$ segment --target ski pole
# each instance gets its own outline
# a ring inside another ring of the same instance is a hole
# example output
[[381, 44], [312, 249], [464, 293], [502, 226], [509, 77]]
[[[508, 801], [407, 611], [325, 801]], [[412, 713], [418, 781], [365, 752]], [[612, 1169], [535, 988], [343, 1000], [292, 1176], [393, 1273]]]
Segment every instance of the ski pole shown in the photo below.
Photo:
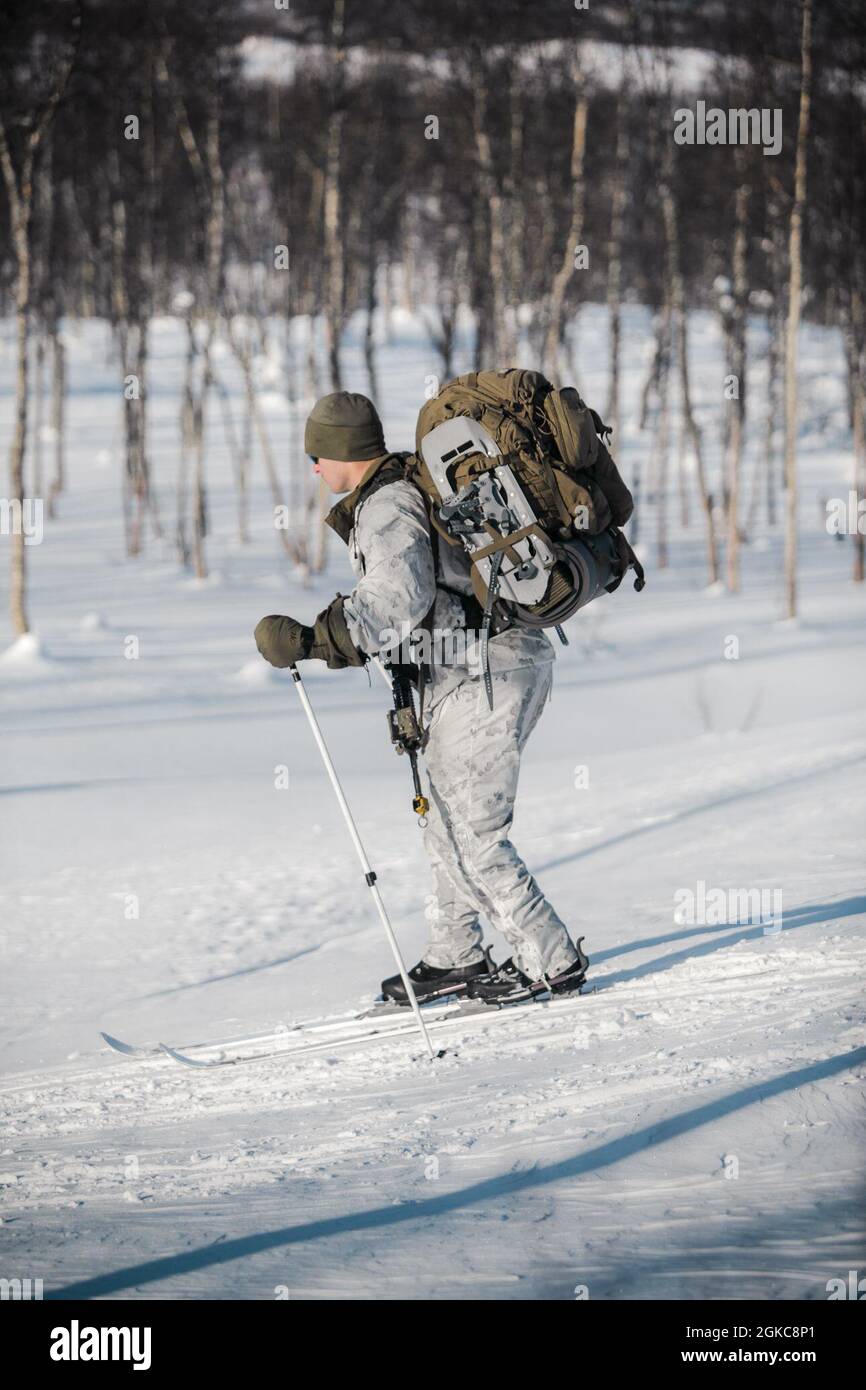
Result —
[[437, 1055], [431, 1043], [411, 981], [408, 975], [398, 942], [377, 885], [377, 877], [369, 862], [329, 753], [297, 667], [292, 665], [290, 669], [293, 680], [345, 820], [364, 872], [365, 880], [370, 889], [389, 942], [400, 975], [418, 1026], [431, 1059], [435, 1059]]

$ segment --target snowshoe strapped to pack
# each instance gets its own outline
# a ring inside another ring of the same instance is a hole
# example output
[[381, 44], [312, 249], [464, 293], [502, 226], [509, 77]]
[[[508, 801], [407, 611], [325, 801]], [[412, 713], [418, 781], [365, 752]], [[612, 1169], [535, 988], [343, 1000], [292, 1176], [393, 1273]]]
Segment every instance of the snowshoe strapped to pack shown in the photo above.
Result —
[[633, 500], [605, 445], [606, 428], [573, 387], [556, 390], [539, 372], [511, 369], [500, 372], [469, 373], [447, 384], [420, 411], [416, 434], [418, 460], [413, 478], [427, 498], [432, 523], [447, 544], [464, 546], [471, 560], [473, 589], [488, 614], [497, 600], [504, 602], [515, 621], [533, 627], [556, 627], [601, 593], [616, 590], [629, 568], [635, 569], [635, 590], [644, 588], [644, 571], [620, 529], [632, 514]]

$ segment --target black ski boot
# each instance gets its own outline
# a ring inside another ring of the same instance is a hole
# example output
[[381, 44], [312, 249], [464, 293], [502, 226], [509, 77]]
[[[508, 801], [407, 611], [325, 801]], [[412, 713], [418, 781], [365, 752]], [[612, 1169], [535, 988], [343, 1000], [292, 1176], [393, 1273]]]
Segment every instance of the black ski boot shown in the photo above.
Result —
[[[408, 972], [417, 1000], [421, 1001], [458, 994], [465, 994], [469, 983], [477, 977], [489, 975], [496, 967], [487, 957], [476, 964], [461, 968], [439, 968], [427, 964], [422, 960]], [[408, 1006], [408, 998], [401, 976], [398, 974], [383, 981], [381, 988], [385, 1000]]]
[[576, 941], [577, 959], [565, 970], [556, 975], [534, 981], [520, 971], [511, 957], [489, 974], [473, 980], [468, 987], [469, 996], [489, 1004], [497, 1005], [522, 1002], [547, 993], [555, 996], [580, 991], [589, 965], [589, 960], [582, 950], [583, 936]]

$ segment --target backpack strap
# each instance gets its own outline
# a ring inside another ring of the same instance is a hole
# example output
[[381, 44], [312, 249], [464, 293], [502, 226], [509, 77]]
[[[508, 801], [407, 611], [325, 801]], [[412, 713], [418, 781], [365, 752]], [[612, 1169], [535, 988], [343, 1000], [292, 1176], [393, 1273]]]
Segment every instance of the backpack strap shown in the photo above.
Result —
[[[439, 534], [435, 526], [431, 526], [431, 545], [433, 554], [435, 583], [437, 591], [441, 589], [458, 600], [462, 607], [464, 620], [463, 627], [468, 631], [480, 632], [483, 620], [483, 608], [474, 593], [467, 595], [444, 582], [441, 576], [441, 566], [439, 548]], [[435, 595], [433, 603], [421, 625], [432, 634], [433, 618], [436, 602]]]
[[612, 526], [610, 530], [614, 537], [618, 553], [622, 566], [621, 572], [609, 585], [605, 586], [606, 592], [611, 593], [618, 588], [629, 568], [634, 569], [636, 577], [634, 584], [635, 591], [640, 592], [645, 586], [646, 581], [644, 569], [628, 540], [620, 529]]

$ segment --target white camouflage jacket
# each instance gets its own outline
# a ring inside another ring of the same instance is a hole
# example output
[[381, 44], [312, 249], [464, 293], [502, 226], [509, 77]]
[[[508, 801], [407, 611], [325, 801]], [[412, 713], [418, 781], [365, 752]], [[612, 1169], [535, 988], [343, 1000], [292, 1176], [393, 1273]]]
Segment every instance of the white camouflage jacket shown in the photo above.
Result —
[[[434, 566], [433, 545], [424, 501], [418, 489], [408, 480], [396, 480], [379, 487], [357, 503], [348, 540], [350, 560], [359, 582], [344, 601], [343, 613], [351, 639], [367, 656], [386, 656], [420, 629], [434, 602], [431, 633], [421, 651], [431, 670], [430, 707], [462, 681], [480, 678], [477, 640], [462, 641], [466, 616], [459, 595], [472, 596], [469, 559], [463, 550], [438, 541], [439, 575]], [[547, 665], [555, 659], [553, 647], [543, 631], [515, 625], [489, 639], [489, 665], [493, 675], [527, 666]], [[403, 645], [399, 659], [408, 659], [408, 647]]]

